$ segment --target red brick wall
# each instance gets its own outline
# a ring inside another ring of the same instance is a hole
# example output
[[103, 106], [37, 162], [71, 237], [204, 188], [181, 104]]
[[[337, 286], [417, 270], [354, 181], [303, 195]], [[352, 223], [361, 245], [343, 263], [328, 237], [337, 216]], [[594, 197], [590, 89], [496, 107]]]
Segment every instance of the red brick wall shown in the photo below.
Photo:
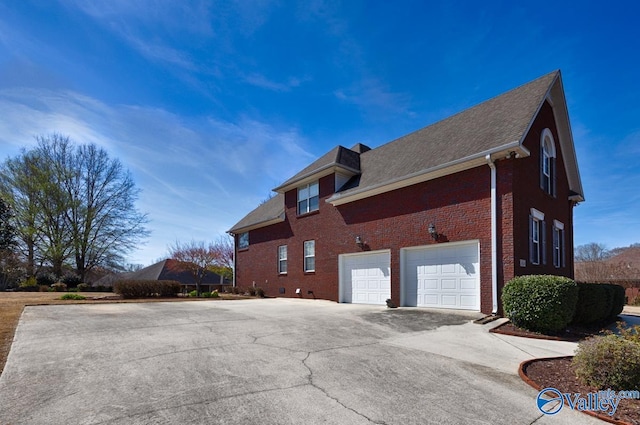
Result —
[[[334, 176], [328, 176], [320, 180], [320, 211], [299, 217], [296, 213], [296, 190], [285, 193], [286, 222], [251, 231], [249, 249], [237, 253], [237, 286], [244, 287], [254, 284], [262, 287], [269, 296], [281, 296], [278, 288], [285, 288], [285, 296], [295, 296], [296, 287], [301, 289], [300, 297], [309, 298], [314, 297], [338, 301], [339, 292], [338, 255], [363, 251], [354, 243], [357, 235], [366, 242], [365, 250], [391, 249], [391, 274], [392, 300], [399, 305], [400, 301], [400, 248], [457, 241], [480, 240], [481, 310], [491, 312], [490, 177], [488, 165], [470, 170], [336, 207], [323, 201], [333, 194]], [[311, 239], [316, 240], [316, 273], [303, 273], [303, 241]], [[277, 275], [277, 246], [288, 245], [288, 275]], [[437, 243], [428, 233], [429, 223], [434, 223], [441, 236]]]
[[[532, 152], [529, 157], [516, 160], [518, 166], [514, 170], [514, 201], [515, 275], [538, 274], [549, 274], [573, 277], [573, 202], [569, 200], [570, 192], [565, 170], [564, 162], [551, 106], [545, 102], [524, 141], [524, 146]], [[544, 128], [549, 128], [553, 135], [556, 147], [556, 171], [557, 175], [556, 198], [550, 195], [540, 188], [539, 180], [540, 172], [540, 138]], [[546, 229], [546, 249], [547, 265], [532, 265], [529, 261], [529, 234], [528, 221], [531, 208], [535, 208], [545, 214]], [[565, 225], [565, 267], [557, 268], [553, 266], [553, 238], [552, 231], [554, 218]], [[521, 268], [519, 264], [520, 259], [526, 260], [526, 266]]]
[[[363, 251], [354, 243], [357, 235], [366, 242], [365, 250], [373, 251], [387, 249], [391, 251], [391, 297], [395, 304], [400, 304], [400, 248], [469, 240], [480, 240], [481, 311], [488, 314], [492, 311], [490, 185], [490, 168], [486, 165], [469, 170], [335, 207], [325, 202], [334, 192], [334, 175], [320, 179], [320, 211], [297, 217], [297, 194], [295, 190], [285, 193], [286, 222], [250, 231], [250, 247], [237, 255], [236, 282], [241, 288], [254, 284], [264, 288], [267, 295], [296, 297], [295, 290], [300, 287], [302, 298], [313, 297], [339, 301], [338, 255]], [[573, 264], [572, 203], [568, 201], [569, 191], [551, 106], [545, 103], [523, 144], [531, 151], [531, 157], [502, 159], [495, 162], [497, 169], [498, 253], [498, 275], [499, 297], [504, 283], [517, 275], [546, 273], [572, 276]], [[539, 146], [541, 132], [547, 127], [551, 129], [556, 142], [557, 199], [552, 197], [539, 188]], [[545, 213], [547, 237], [547, 266], [529, 265], [528, 219], [531, 206]], [[553, 218], [565, 223], [566, 267], [557, 270], [553, 265], [552, 248], [552, 230]], [[316, 241], [316, 272], [303, 273], [303, 242], [312, 239]], [[278, 276], [277, 267], [278, 245], [288, 245], [288, 274]], [[435, 242], [426, 229], [433, 222], [442, 237]], [[527, 266], [520, 267], [519, 259], [526, 259]], [[284, 295], [278, 291], [284, 287]]]

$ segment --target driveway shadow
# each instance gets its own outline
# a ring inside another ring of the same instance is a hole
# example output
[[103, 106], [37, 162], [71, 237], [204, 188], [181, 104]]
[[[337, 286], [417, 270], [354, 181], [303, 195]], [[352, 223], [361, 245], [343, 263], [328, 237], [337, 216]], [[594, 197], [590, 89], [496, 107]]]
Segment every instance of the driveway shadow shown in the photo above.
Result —
[[414, 308], [400, 308], [398, 309], [388, 309], [377, 312], [366, 313], [361, 316], [364, 320], [390, 329], [391, 330], [402, 333], [426, 331], [435, 329], [442, 326], [461, 325], [469, 322], [483, 316], [482, 314], [469, 312], [459, 312], [453, 313], [445, 311], [436, 311], [428, 309]]

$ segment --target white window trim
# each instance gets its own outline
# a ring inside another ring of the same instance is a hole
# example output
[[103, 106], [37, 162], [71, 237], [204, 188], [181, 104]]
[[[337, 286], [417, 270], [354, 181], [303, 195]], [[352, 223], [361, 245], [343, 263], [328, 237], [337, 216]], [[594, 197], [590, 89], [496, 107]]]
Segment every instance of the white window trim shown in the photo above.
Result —
[[[305, 273], [308, 273], [315, 272], [315, 240], [307, 240], [309, 241], [304, 241], [303, 246], [303, 268]], [[306, 247], [308, 243], [312, 243], [313, 245], [313, 255], [307, 255], [306, 252]], [[313, 269], [307, 269], [307, 258], [314, 258], [314, 265]]]
[[534, 208], [531, 208], [530, 210], [531, 216], [535, 219], [540, 221], [544, 221], [545, 214], [542, 212]]
[[[298, 215], [302, 215], [307, 214], [311, 212], [319, 210], [319, 199], [320, 201], [319, 192], [319, 181], [315, 181], [304, 185], [297, 188], [297, 211]], [[318, 198], [318, 203], [317, 208], [311, 209], [311, 204], [310, 200], [316, 197]], [[300, 194], [301, 190], [305, 189], [306, 188], [308, 192], [308, 197], [301, 199]], [[315, 185], [318, 189], [318, 195], [311, 196], [311, 187]], [[306, 211], [300, 211], [300, 204], [302, 201], [306, 201]]]
[[[541, 242], [540, 237], [541, 231], [541, 227], [540, 225], [541, 221], [534, 216], [533, 215], [533, 220], [531, 226], [536, 226], [531, 229], [532, 235], [532, 245], [536, 251], [535, 261], [532, 256], [531, 262], [535, 265], [540, 265], [541, 261]], [[537, 232], [533, 230], [535, 228]]]
[[[288, 273], [288, 250], [287, 245], [282, 245], [278, 246], [278, 272], [280, 275], [284, 275]], [[284, 271], [282, 271], [282, 264], [283, 260], [285, 262], [286, 266]], [[281, 257], [281, 252], [282, 254], [281, 248], [284, 248], [284, 258]]]
[[564, 225], [563, 223], [559, 221], [554, 219], [554, 227], [560, 230], [564, 230]]
[[564, 224], [558, 220], [554, 220], [553, 225], [553, 264], [556, 268], [560, 268], [565, 267], [565, 247]]

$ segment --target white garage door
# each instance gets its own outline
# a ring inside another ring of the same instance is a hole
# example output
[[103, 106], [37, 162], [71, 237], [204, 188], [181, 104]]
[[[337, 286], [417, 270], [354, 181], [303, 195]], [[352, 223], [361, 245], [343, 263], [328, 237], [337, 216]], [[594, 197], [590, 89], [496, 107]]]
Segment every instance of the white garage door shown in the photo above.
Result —
[[409, 248], [403, 250], [404, 260], [404, 275], [402, 280], [404, 297], [403, 305], [475, 310], [480, 310], [479, 269], [479, 243], [475, 242], [440, 244], [431, 247]]
[[340, 301], [347, 303], [376, 304], [385, 304], [387, 299], [390, 298], [390, 255], [389, 251], [381, 251], [376, 252], [357, 254], [346, 254], [340, 256]]

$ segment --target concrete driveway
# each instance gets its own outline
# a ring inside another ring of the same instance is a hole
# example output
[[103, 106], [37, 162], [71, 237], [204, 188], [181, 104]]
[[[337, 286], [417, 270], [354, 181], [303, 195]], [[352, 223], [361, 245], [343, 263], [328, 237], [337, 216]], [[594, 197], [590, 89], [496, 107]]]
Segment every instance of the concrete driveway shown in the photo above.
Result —
[[477, 325], [470, 322], [479, 315], [418, 309], [387, 309], [383, 307], [340, 304], [324, 301], [281, 299], [256, 300], [167, 303], [84, 305], [27, 307], [23, 313], [5, 370], [0, 379], [0, 424], [459, 424], [550, 424], [597, 423], [601, 422], [565, 408], [557, 416], [543, 416], [536, 407], [537, 392], [522, 382], [517, 375], [518, 362], [534, 357], [571, 354], [576, 346], [570, 343], [530, 340], [487, 333], [490, 325]]

